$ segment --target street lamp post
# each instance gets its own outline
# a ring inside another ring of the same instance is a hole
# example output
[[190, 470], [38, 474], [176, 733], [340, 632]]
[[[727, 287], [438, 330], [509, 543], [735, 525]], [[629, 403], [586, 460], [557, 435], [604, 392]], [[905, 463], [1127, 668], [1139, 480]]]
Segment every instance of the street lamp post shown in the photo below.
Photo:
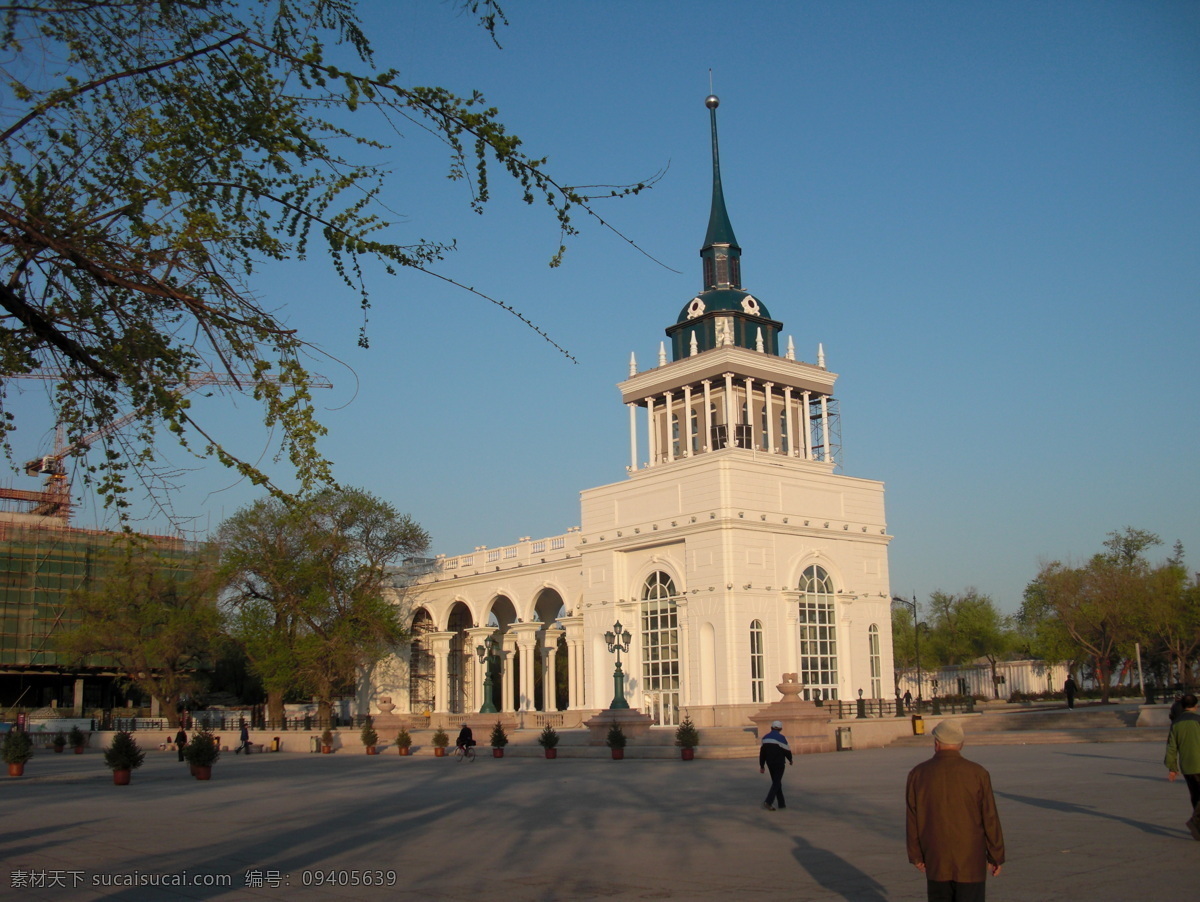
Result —
[[484, 665], [483, 693], [484, 699], [479, 713], [484, 714], [499, 713], [493, 702], [493, 690], [492, 671], [496, 661], [495, 649], [496, 641], [492, 636], [488, 636], [483, 644], [477, 646], [476, 650], [479, 661]]
[[908, 601], [901, 597], [897, 596], [892, 596], [892, 601], [896, 603], [900, 603], [910, 608], [913, 614], [914, 628], [915, 652], [917, 672], [918, 691], [917, 696], [917, 708], [920, 709], [920, 704], [922, 697], [922, 676], [919, 649], [920, 625], [918, 621], [918, 608], [915, 593], [912, 602]]
[[624, 694], [624, 676], [621, 664], [621, 652], [628, 653], [632, 637], [628, 630], [624, 629], [621, 623], [617, 620], [612, 630], [605, 633], [605, 639], [609, 652], [616, 652], [616, 662], [614, 674], [614, 696], [609, 709], [628, 709], [629, 705]]

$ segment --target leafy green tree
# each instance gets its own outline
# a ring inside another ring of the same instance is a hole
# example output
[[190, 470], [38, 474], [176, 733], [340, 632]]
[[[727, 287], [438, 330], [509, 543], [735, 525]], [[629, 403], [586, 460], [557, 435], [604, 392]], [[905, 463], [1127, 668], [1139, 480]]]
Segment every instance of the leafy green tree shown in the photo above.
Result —
[[221, 625], [210, 561], [204, 554], [180, 558], [156, 554], [152, 546], [136, 537], [119, 539], [119, 558], [112, 572], [74, 595], [72, 602], [78, 614], [78, 625], [55, 637], [58, 648], [81, 661], [115, 665], [128, 682], [157, 699], [165, 716], [175, 719], [181, 699], [201, 686], [201, 671], [209, 665]]
[[968, 588], [963, 593], [953, 594], [937, 591], [931, 595], [929, 604], [930, 644], [933, 656], [939, 664], [960, 665], [970, 664], [982, 658], [987, 659], [991, 668], [994, 693], [999, 698], [997, 663], [1015, 648], [1015, 636], [1011, 619], [1001, 614], [990, 596], [980, 594], [975, 588]]
[[[353, 0], [50, 0], [34, 4], [6, 4], [0, 12], [0, 66], [7, 88], [0, 126], [0, 438], [5, 449], [15, 422], [3, 399], [8, 379], [37, 371], [58, 373], [51, 403], [71, 442], [133, 412], [137, 414], [124, 441], [111, 440], [89, 476], [110, 505], [123, 510], [130, 468], [153, 480], [154, 440], [162, 427], [195, 454], [216, 459], [259, 484], [271, 484], [258, 465], [240, 458], [217, 423], [201, 419], [180, 391], [198, 373], [217, 372], [260, 404], [265, 426], [276, 433], [304, 493], [333, 481], [316, 443], [324, 431], [313, 410], [305, 338], [286, 326], [278, 303], [256, 296], [249, 280], [265, 263], [306, 258], [322, 245], [331, 265], [361, 305], [364, 331], [370, 298], [363, 265], [374, 259], [390, 274], [410, 268], [453, 283], [439, 268], [454, 241], [418, 238], [409, 224], [394, 222], [383, 198], [401, 193], [403, 180], [430, 178], [367, 133], [427, 136], [447, 149], [447, 176], [464, 184], [470, 208], [481, 213], [492, 194], [495, 170], [507, 177], [528, 204], [545, 203], [562, 230], [556, 266], [580, 209], [593, 216], [592, 195], [554, 180], [545, 157], [530, 156], [478, 91], [462, 98], [442, 88], [403, 84], [397, 71], [377, 67]], [[490, 36], [505, 19], [495, 0], [464, 0]], [[603, 198], [637, 193], [644, 184], [601, 188]], [[523, 320], [511, 306], [461, 286]]]
[[217, 536], [221, 557], [220, 575], [231, 633], [242, 643], [252, 667], [264, 683], [271, 719], [283, 719], [283, 697], [290, 689], [303, 689], [317, 698], [322, 719], [330, 718], [332, 697], [352, 686], [359, 672], [375, 665], [406, 634], [390, 595], [389, 567], [428, 548], [428, 536], [413, 520], [363, 490], [328, 489], [290, 504], [268, 497], [241, 510], [222, 525]]

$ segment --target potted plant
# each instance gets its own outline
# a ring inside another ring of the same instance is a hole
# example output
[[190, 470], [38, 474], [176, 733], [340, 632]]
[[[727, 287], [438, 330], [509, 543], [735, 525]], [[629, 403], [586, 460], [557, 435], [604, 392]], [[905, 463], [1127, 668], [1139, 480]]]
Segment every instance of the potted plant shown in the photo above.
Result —
[[508, 736], [501, 723], [497, 721], [491, 731], [490, 743], [492, 748], [494, 758], [502, 758], [504, 754], [504, 748], [509, 742]]
[[432, 741], [434, 748], [434, 753], [436, 757], [444, 757], [446, 753], [446, 748], [449, 742], [449, 736], [441, 727], [433, 734]]
[[211, 780], [212, 765], [218, 760], [220, 754], [220, 746], [218, 738], [206, 729], [194, 733], [185, 748], [184, 754], [197, 780]]
[[681, 760], [694, 760], [694, 750], [699, 743], [699, 736], [698, 731], [690, 718], [690, 714], [686, 714], [683, 720], [677, 727], [675, 735], [675, 745], [681, 749]]
[[396, 745], [399, 754], [405, 756], [410, 755], [412, 742], [412, 738], [406, 729], [401, 728], [396, 737]]
[[624, 750], [627, 743], [627, 739], [620, 725], [614, 722], [611, 725], [606, 737], [606, 744], [611, 750], [613, 760], [622, 760], [624, 756]]
[[81, 729], [77, 725], [73, 725], [68, 732], [68, 742], [76, 754], [82, 754], [87, 738]]
[[52, 741], [53, 747], [56, 753], [62, 753], [66, 745], [66, 740], [61, 732], [55, 735]]
[[113, 771], [113, 780], [115, 785], [129, 785], [131, 777], [131, 772], [142, 765], [145, 755], [140, 749], [131, 733], [127, 731], [120, 731], [114, 735], [109, 747], [104, 752], [105, 765]]
[[333, 734], [331, 729], [327, 727], [321, 734], [321, 749], [323, 754], [330, 754], [333, 750]]
[[537, 740], [543, 748], [547, 759], [555, 759], [557, 755], [557, 744], [559, 743], [560, 737], [556, 730], [547, 722]]
[[362, 741], [368, 755], [373, 755], [377, 754], [378, 735], [373, 726], [372, 718], [368, 717], [365, 721], [360, 734]]
[[25, 731], [14, 726], [5, 736], [1, 752], [3, 759], [8, 766], [9, 775], [15, 777], [23, 775], [24, 767], [33, 754], [33, 742]]

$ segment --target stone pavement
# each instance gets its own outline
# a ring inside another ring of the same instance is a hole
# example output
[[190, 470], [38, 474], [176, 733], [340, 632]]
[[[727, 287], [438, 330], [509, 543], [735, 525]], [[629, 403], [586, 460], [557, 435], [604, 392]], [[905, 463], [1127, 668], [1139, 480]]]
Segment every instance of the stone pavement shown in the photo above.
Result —
[[[129, 787], [114, 787], [98, 753], [35, 756], [22, 778], [0, 777], [0, 900], [348, 900], [352, 899], [513, 900], [671, 899], [923, 900], [924, 878], [905, 860], [903, 788], [906, 774], [930, 749], [901, 747], [799, 757], [784, 779], [789, 808], [771, 814], [758, 807], [768, 785], [753, 761], [480, 758], [473, 765], [429, 757], [289, 754], [221, 757], [210, 783], [194, 781], [171, 753], [151, 751]], [[990, 900], [1116, 900], [1195, 897], [1200, 874], [1200, 847], [1182, 826], [1188, 814], [1186, 787], [1166, 782], [1162, 742], [970, 747], [964, 753], [991, 770], [1010, 857], [1000, 877], [988, 880]], [[218, 881], [226, 886], [117, 886], [113, 884], [183, 879], [191, 884]], [[362, 886], [363, 880], [385, 880], [395, 871], [394, 887]]]

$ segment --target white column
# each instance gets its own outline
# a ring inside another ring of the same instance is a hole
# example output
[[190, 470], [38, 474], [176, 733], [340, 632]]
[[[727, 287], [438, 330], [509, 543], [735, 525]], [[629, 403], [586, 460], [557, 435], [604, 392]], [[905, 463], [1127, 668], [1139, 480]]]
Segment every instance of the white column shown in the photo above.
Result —
[[830, 442], [827, 403], [827, 396], [821, 395], [821, 408], [822, 438], [824, 450], [824, 460], [832, 464], [832, 459], [830, 451]]
[[502, 680], [502, 710], [507, 713], [511, 713], [516, 710], [515, 705], [514, 681], [516, 652], [516, 636], [509, 631], [503, 634], [502, 647], [502, 653], [504, 660]]
[[788, 449], [787, 453], [790, 458], [796, 456], [796, 435], [794, 431], [793, 400], [791, 393], [791, 386], [785, 386], [784, 393], [785, 417], [785, 426], [788, 437]]
[[745, 407], [747, 424], [749, 428], [749, 441], [751, 450], [760, 447], [760, 443], [756, 436], [758, 429], [757, 418], [754, 413], [753, 406], [753, 377], [746, 377], [745, 381], [746, 393], [746, 398]]
[[535, 622], [514, 624], [509, 628], [516, 635], [516, 644], [520, 659], [520, 684], [516, 701], [517, 711], [529, 711], [534, 709], [535, 667], [535, 656], [537, 648], [537, 637], [542, 625]]
[[649, 443], [649, 466], [652, 467], [656, 465], [658, 439], [655, 418], [655, 409], [654, 398], [647, 398], [648, 429], [649, 433], [648, 445]]
[[674, 456], [673, 403], [673, 393], [669, 390], [664, 393], [664, 413], [666, 456], [667, 462], [674, 462]]
[[638, 468], [637, 453], [637, 430], [636, 426], [637, 414], [637, 405], [632, 403], [628, 405], [629, 409], [630, 435], [630, 445], [631, 461], [630, 468], [631, 472], [636, 472]]
[[725, 380], [726, 438], [726, 447], [730, 446], [733, 442], [735, 425], [733, 406], [733, 398], [732, 373], [724, 373]]
[[703, 379], [704, 397], [704, 412], [705, 432], [700, 446], [707, 451], [711, 451], [712, 433], [711, 390], [711, 380]]
[[690, 654], [688, 606], [686, 598], [682, 598], [677, 601], [677, 623], [679, 643], [680, 685], [680, 707], [685, 707], [692, 704], [692, 699], [697, 697], [692, 688], [692, 678], [693, 668]]
[[812, 459], [811, 437], [810, 404], [810, 391], [804, 390], [802, 400], [802, 411], [803, 457], [808, 460]]
[[451, 632], [432, 632], [427, 634], [434, 659], [434, 713], [448, 713], [449, 707], [448, 660], [451, 640], [455, 634]]
[[773, 416], [772, 395], [773, 382], [764, 382], [764, 413], [767, 429], [767, 448], [768, 452], [773, 454], [776, 450], [775, 435], [776, 429]]
[[692, 433], [693, 415], [692, 403], [691, 384], [684, 386], [684, 401], [685, 421], [683, 427], [684, 434], [683, 439], [683, 457], [691, 457], [693, 453]]

